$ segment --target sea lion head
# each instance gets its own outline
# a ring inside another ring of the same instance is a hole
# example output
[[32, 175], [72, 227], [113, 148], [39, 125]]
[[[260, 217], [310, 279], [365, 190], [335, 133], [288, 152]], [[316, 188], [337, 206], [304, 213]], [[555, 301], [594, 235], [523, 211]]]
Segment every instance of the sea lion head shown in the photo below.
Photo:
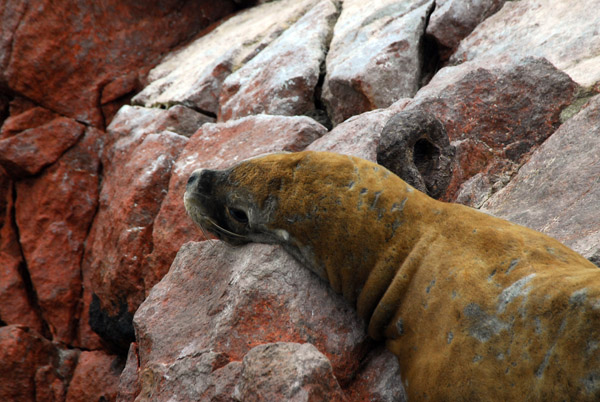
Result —
[[[251, 242], [279, 244], [303, 264], [316, 273], [349, 300], [354, 301], [368, 273], [378, 260], [385, 257], [387, 248], [403, 248], [397, 239], [407, 237], [404, 232], [411, 217], [404, 216], [403, 209], [410, 204], [418, 192], [383, 167], [363, 159], [326, 152], [307, 152], [272, 154], [247, 160], [225, 170], [198, 169], [190, 176], [184, 198], [185, 207], [192, 220], [204, 230], [233, 245], [239, 245]], [[401, 249], [391, 254], [403, 254]], [[411, 226], [411, 233], [417, 229]]]

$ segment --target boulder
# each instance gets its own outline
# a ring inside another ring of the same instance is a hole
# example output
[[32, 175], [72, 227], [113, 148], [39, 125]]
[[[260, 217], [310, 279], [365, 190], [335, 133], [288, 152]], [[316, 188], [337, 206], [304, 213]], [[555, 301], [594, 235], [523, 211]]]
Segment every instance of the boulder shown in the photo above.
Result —
[[14, 179], [37, 174], [45, 167], [57, 161], [64, 152], [75, 144], [84, 133], [85, 127], [73, 120], [65, 117], [58, 117], [42, 125], [26, 129], [17, 134], [11, 135], [0, 140], [0, 164]]
[[485, 211], [516, 223], [533, 228], [557, 239], [588, 258], [592, 258], [600, 252], [600, 217], [598, 213], [598, 201], [600, 197], [600, 101], [600, 94], [589, 101], [579, 113], [565, 123], [535, 151], [507, 186], [490, 198], [482, 207]]
[[[316, 276], [300, 265], [279, 247], [255, 244], [233, 249], [221, 241], [207, 241], [199, 243], [188, 243], [182, 247], [168, 274], [153, 289], [136, 313], [134, 320], [137, 335], [139, 359], [128, 359], [128, 365], [137, 365], [141, 395], [153, 395], [154, 400], [167, 400], [174, 395], [183, 395], [181, 400], [198, 400], [214, 391], [213, 385], [221, 381], [221, 389], [233, 389], [233, 384], [238, 384], [242, 393], [253, 381], [241, 386], [240, 374], [263, 370], [265, 365], [278, 363], [265, 359], [255, 367], [247, 353], [262, 354], [263, 348], [250, 352], [254, 348], [265, 343], [280, 342], [310, 343], [329, 360], [335, 380], [343, 387], [348, 386], [360, 368], [360, 363], [370, 346], [364, 331], [364, 325], [349, 305]], [[135, 370], [128, 366], [125, 371], [131, 375]], [[393, 386], [403, 388], [400, 379]], [[381, 378], [387, 378], [387, 373], [380, 373]], [[397, 373], [397, 365], [391, 372]], [[286, 385], [293, 386], [291, 379]]]
[[326, 72], [322, 97], [332, 121], [337, 125], [352, 116], [368, 111], [389, 106], [400, 98], [414, 96], [420, 85], [422, 59], [421, 50], [421, 39], [424, 34], [427, 20], [435, 3], [430, 0], [415, 0], [400, 2], [392, 0], [379, 1], [375, 3], [358, 0], [345, 0], [338, 20], [335, 26], [330, 48], [326, 60]]
[[293, 343], [277, 342], [258, 346], [250, 350], [244, 357], [237, 396], [244, 401], [309, 401], [341, 401], [345, 400], [341, 389], [333, 373], [331, 364], [325, 355], [320, 352], [310, 343]]
[[461, 41], [475, 29], [479, 24], [502, 8], [506, 0], [479, 0], [466, 2], [462, 0], [436, 0], [436, 7], [431, 15], [425, 32], [436, 40], [441, 60], [447, 60], [456, 49]]
[[[483, 67], [476, 63], [467, 63], [442, 69], [427, 86], [423, 87], [405, 109], [418, 108], [424, 112], [433, 114], [444, 126], [451, 143], [456, 149], [456, 157], [450, 182], [442, 200], [455, 201], [476, 207], [494, 192], [506, 185], [510, 178], [527, 159], [528, 155], [558, 128], [562, 111], [575, 100], [578, 87], [569, 77], [544, 59], [526, 58], [520, 61]], [[472, 194], [468, 191], [473, 188], [470, 183], [464, 184], [470, 179], [482, 181], [480, 185], [485, 194]]]
[[597, 33], [597, 28], [600, 24], [600, 15], [593, 11], [600, 7], [600, 0], [591, 0], [574, 2], [567, 0], [532, 0], [528, 1], [508, 1], [501, 10], [483, 22], [466, 38], [461, 43], [456, 52], [450, 59], [451, 64], [474, 60], [481, 65], [497, 64], [530, 56], [546, 58], [559, 69], [567, 73], [574, 81], [583, 86], [590, 86], [600, 81], [600, 37]]
[[235, 2], [229, 0], [218, 2], [177, 0], [137, 3], [123, 3], [116, 0], [109, 0], [100, 7], [93, 3], [82, 3], [72, 0], [57, 3], [49, 0], [38, 0], [28, 5], [18, 0], [9, 0], [0, 7], [0, 21], [8, 22], [0, 25], [0, 55], [0, 86], [7, 86], [14, 93], [22, 95], [49, 109], [76, 120], [102, 128], [109, 122], [113, 112], [139, 88], [141, 80], [162, 54], [198, 32], [209, 24], [233, 11]]
[[122, 359], [114, 355], [110, 355], [102, 351], [82, 351], [80, 355], [66, 394], [66, 402], [94, 401], [115, 401], [117, 396], [119, 377], [123, 367], [123, 363]]
[[55, 163], [43, 171], [40, 176], [19, 181], [16, 186], [15, 218], [19, 233], [19, 240], [31, 282], [41, 309], [42, 315], [50, 330], [53, 340], [68, 344], [73, 341], [78, 319], [77, 311], [82, 290], [81, 275], [81, 261], [87, 234], [97, 207], [99, 180], [99, 151], [101, 147], [101, 133], [96, 129], [88, 128], [85, 135], [79, 143], [68, 151]]
[[225, 21], [209, 33], [197, 39], [180, 50], [169, 55], [151, 71], [148, 77], [150, 84], [132, 99], [136, 104], [148, 106], [168, 106], [176, 104], [182, 104], [191, 108], [217, 114], [219, 107], [218, 102], [223, 82], [231, 72], [237, 70], [254, 57], [320, 0], [283, 0], [262, 4], [244, 11]]
[[321, 0], [255, 57], [225, 79], [220, 96], [219, 120], [224, 121], [249, 115], [262, 113], [277, 115], [317, 115], [315, 100], [317, 85], [325, 59], [334, 24], [337, 18], [339, 5], [337, 1]]

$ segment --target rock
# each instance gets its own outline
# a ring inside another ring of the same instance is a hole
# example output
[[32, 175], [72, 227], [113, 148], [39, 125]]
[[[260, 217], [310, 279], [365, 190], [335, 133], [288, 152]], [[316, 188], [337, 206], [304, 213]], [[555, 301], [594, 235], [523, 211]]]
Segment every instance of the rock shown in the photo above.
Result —
[[150, 263], [150, 269], [146, 271], [146, 283], [150, 286], [160, 280], [167, 271], [181, 245], [188, 241], [204, 238], [200, 231], [187, 216], [183, 205], [182, 198], [189, 175], [197, 168], [225, 168], [247, 158], [265, 153], [279, 151], [300, 151], [327, 131], [324, 127], [308, 117], [295, 117], [256, 115], [229, 122], [216, 124], [205, 124], [197, 133], [193, 135], [175, 163], [167, 194], [154, 223], [152, 240], [154, 247]]
[[459, 66], [443, 68], [427, 86], [421, 89], [406, 109], [418, 108], [423, 111], [432, 114], [443, 123], [452, 145], [456, 147], [456, 161], [448, 188], [442, 199], [449, 201], [460, 199], [466, 204], [475, 206], [474, 199], [461, 195], [463, 183], [480, 173], [489, 179], [489, 193], [502, 187], [527, 158], [530, 153], [560, 126], [560, 112], [573, 101], [578, 87], [570, 78], [543, 59], [526, 58], [518, 62], [492, 67], [482, 67], [475, 63], [466, 63]]
[[331, 36], [340, 6], [337, 1], [321, 0], [256, 56], [224, 80], [220, 97], [219, 120], [224, 121], [249, 115], [262, 113], [277, 115], [316, 115], [315, 93]]
[[3, 363], [0, 369], [0, 400], [7, 401], [61, 401], [65, 399], [65, 395], [79, 355], [78, 351], [70, 350], [52, 343], [29, 328], [17, 325], [0, 327], [0, 359]]
[[593, 258], [600, 248], [600, 217], [598, 213], [598, 199], [600, 199], [600, 133], [600, 94], [591, 100], [578, 114], [565, 123], [536, 150], [507, 186], [488, 200], [483, 206], [484, 210], [495, 215], [540, 231], [557, 239], [588, 258]]
[[264, 4], [248, 9], [225, 21], [208, 34], [199, 38], [179, 51], [169, 55], [156, 67], [150, 73], [148, 78], [150, 85], [132, 99], [137, 104], [148, 106], [183, 104], [196, 110], [201, 110], [217, 114], [219, 106], [218, 101], [223, 81], [233, 71], [238, 69], [255, 56], [315, 4], [319, 0], [284, 0]]
[[47, 109], [37, 106], [16, 115], [12, 115], [5, 120], [0, 130], [0, 139], [5, 139], [13, 136], [21, 132], [31, 128], [35, 128], [46, 124], [59, 117], [60, 116]]
[[138, 367], [139, 358], [137, 342], [132, 342], [127, 356], [125, 368], [123, 370], [119, 378], [117, 401], [122, 402], [130, 401], [133, 402], [138, 394], [140, 393], [140, 387]]
[[101, 132], [90, 127], [82, 140], [42, 173], [39, 177], [25, 179], [17, 183], [16, 192], [15, 215], [19, 233], [19, 239], [33, 288], [42, 311], [42, 316], [47, 323], [54, 340], [69, 344], [73, 339], [77, 322], [77, 309], [81, 293], [81, 261], [86, 237], [97, 207], [99, 179], [98, 175], [100, 142]]
[[414, 187], [434, 198], [438, 198], [444, 194], [451, 178], [455, 149], [450, 145], [446, 131], [441, 122], [432, 115], [417, 108], [396, 113], [387, 123], [382, 131], [379, 144], [377, 148], [377, 162], [387, 168]]
[[[96, 295], [99, 303], [90, 314], [91, 327], [114, 347], [115, 351], [126, 352], [134, 336], [130, 322], [133, 313], [142, 301], [151, 286], [146, 284], [145, 276], [153, 277], [148, 271], [147, 257], [152, 251], [152, 231], [154, 219], [166, 194], [173, 163], [187, 142], [188, 138], [166, 131], [144, 135], [138, 145], [133, 142], [137, 132], [121, 138], [108, 150], [103, 160], [109, 159], [111, 163], [106, 163], [99, 207], [87, 243], [84, 267], [84, 277], [90, 281], [90, 291]], [[117, 321], [123, 315], [128, 316], [130, 330], [122, 334], [111, 330], [111, 316]]]
[[569, 74], [574, 81], [583, 86], [590, 86], [600, 81], [600, 37], [597, 33], [597, 28], [600, 24], [600, 15], [591, 11], [600, 8], [600, 1], [594, 0], [574, 2], [567, 0], [533, 0], [529, 1], [510, 1], [497, 13], [482, 23], [466, 38], [462, 41], [455, 54], [451, 57], [450, 62], [455, 63], [467, 61], [475, 61], [482, 65], [496, 64], [528, 56], [543, 57], [547, 59], [559, 69]]
[[[304, 268], [278, 247], [263, 245], [250, 245], [238, 248], [232, 248], [219, 241], [206, 241], [201, 243], [188, 243], [182, 247], [168, 274], [151, 291], [148, 297], [137, 311], [134, 319], [139, 351], [139, 369], [142, 377], [151, 378], [154, 395], [162, 401], [188, 388], [172, 377], [165, 375], [165, 370], [180, 372], [179, 377], [185, 375], [177, 365], [188, 364], [190, 359], [204, 359], [211, 368], [201, 372], [203, 378], [193, 377], [198, 384], [209, 384], [215, 370], [242, 359], [251, 348], [264, 343], [283, 342], [311, 343], [331, 361], [334, 373], [341, 385], [351, 380], [365, 351], [366, 336], [364, 326], [350, 306], [315, 275]], [[146, 380], [141, 379], [143, 391]]]
[[424, 33], [427, 19], [433, 8], [434, 2], [430, 0], [416, 0], [401, 2], [390, 0], [380, 1], [376, 4], [358, 0], [346, 0], [335, 28], [331, 45], [326, 61], [326, 72], [322, 97], [332, 121], [337, 124], [352, 116], [374, 109], [387, 107], [402, 97], [412, 97], [418, 89], [421, 75], [421, 38]]
[[301, 344], [280, 342], [257, 346], [249, 351], [243, 359], [241, 380], [239, 386], [239, 396], [242, 401], [316, 401], [340, 401], [345, 400], [342, 391], [333, 374], [331, 362], [310, 343]]
[[0, 140], [0, 163], [12, 177], [18, 178], [39, 173], [45, 167], [55, 162], [65, 151], [76, 143], [84, 132], [84, 126], [71, 119], [59, 117], [39, 127], [26, 129], [18, 134]]
[[69, 385], [66, 397], [66, 402], [93, 401], [115, 401], [117, 394], [117, 385], [119, 380], [119, 376], [123, 368], [123, 363], [120, 358], [113, 355], [109, 355], [102, 351], [82, 351], [78, 362]]
[[18, 237], [18, 233], [14, 221], [13, 183], [5, 181], [0, 183], [0, 190], [5, 186], [7, 191], [3, 194], [6, 201], [2, 210], [2, 223], [0, 227], [0, 321], [6, 324], [20, 324], [28, 327], [39, 333], [44, 331], [41, 319], [35, 305], [28, 292], [28, 285], [23, 276], [27, 274]]
[[386, 109], [379, 109], [354, 116], [339, 124], [332, 130], [310, 144], [306, 150], [336, 152], [355, 156], [370, 160], [374, 162], [377, 160], [377, 147], [379, 143], [381, 131], [389, 119], [396, 113], [402, 110], [411, 100], [406, 98], [398, 101]]
[[402, 382], [400, 372], [400, 366], [398, 362], [398, 358], [391, 352], [384, 347], [380, 346], [370, 352], [363, 363], [364, 366], [353, 383], [349, 391], [348, 399], [354, 401], [362, 401], [367, 400], [373, 402], [407, 402], [407, 397]]
[[20, 1], [10, 0], [0, 10], [0, 20], [10, 22], [2, 27], [0, 49], [7, 51], [0, 60], [1, 72], [0, 81], [5, 83], [12, 92], [22, 95], [47, 108], [74, 119], [102, 128], [110, 120], [113, 102], [119, 105], [137, 90], [141, 79], [164, 52], [179, 44], [209, 24], [233, 11], [233, 1], [220, 2], [172, 0], [139, 4], [109, 0], [100, 7], [94, 4], [66, 1], [59, 4], [52, 1], [41, 0], [25, 8]]
[[447, 60], [456, 49], [461, 41], [468, 35], [484, 20], [498, 11], [504, 4], [506, 0], [480, 0], [467, 2], [459, 0], [436, 0], [436, 7], [431, 15], [427, 26], [426, 33], [434, 38], [438, 45], [438, 49], [442, 60]]

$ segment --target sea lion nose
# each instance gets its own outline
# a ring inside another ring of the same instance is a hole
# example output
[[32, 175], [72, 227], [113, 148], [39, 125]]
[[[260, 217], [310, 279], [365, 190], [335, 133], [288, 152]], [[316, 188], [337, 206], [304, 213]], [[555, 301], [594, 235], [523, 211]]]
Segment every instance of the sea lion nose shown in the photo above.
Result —
[[215, 172], [207, 169], [196, 169], [190, 176], [187, 181], [186, 190], [190, 190], [205, 194], [210, 192], [211, 185], [213, 176]]

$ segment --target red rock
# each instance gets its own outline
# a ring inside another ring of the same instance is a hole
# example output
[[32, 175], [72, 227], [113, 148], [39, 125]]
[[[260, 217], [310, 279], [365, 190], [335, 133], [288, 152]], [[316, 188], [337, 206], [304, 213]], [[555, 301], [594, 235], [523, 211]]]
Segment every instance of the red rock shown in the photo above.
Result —
[[103, 401], [115, 401], [117, 397], [119, 376], [122, 370], [123, 361], [115, 355], [110, 355], [102, 351], [82, 351], [80, 357], [69, 385], [66, 397], [66, 402]]
[[[187, 138], [164, 130], [164, 132], [146, 135], [139, 144], [131, 143], [127, 136], [116, 142], [105, 158], [109, 158], [111, 162], [105, 172], [98, 211], [87, 242], [84, 269], [84, 278], [89, 278], [91, 290], [100, 300], [100, 308], [112, 316], [119, 314], [123, 304], [132, 314], [143, 300], [150, 287], [146, 282], [148, 277], [154, 277], [148, 270], [147, 256], [152, 252], [152, 230], [154, 218], [157, 214], [166, 191], [171, 173], [171, 168], [179, 152], [184, 148]], [[103, 332], [103, 328], [91, 326], [97, 331]], [[126, 351], [128, 342], [122, 346]]]
[[338, 15], [337, 4], [329, 0], [324, 0], [317, 3], [296, 22], [256, 56], [225, 79], [220, 96], [219, 121], [234, 119], [249, 115], [262, 113], [276, 115], [309, 115], [315, 113], [315, 92], [325, 57], [332, 30]]
[[5, 184], [7, 192], [0, 193], [6, 201], [1, 209], [2, 213], [0, 227], [0, 320], [7, 324], [20, 324], [31, 328], [39, 333], [43, 331], [42, 323], [28, 294], [22, 275], [25, 268], [14, 220], [13, 184], [5, 180], [1, 180], [2, 176], [0, 174], [0, 189]]
[[418, 107], [436, 116], [444, 125], [451, 142], [456, 148], [456, 162], [451, 180], [443, 199], [453, 201], [458, 198], [473, 206], [468, 197], [461, 196], [461, 185], [479, 172], [490, 178], [491, 187], [498, 188], [526, 160], [527, 156], [549, 136], [560, 124], [560, 112], [574, 100], [577, 86], [568, 76], [543, 59], [527, 58], [515, 63], [502, 64], [496, 67], [483, 67], [473, 62], [442, 69], [427, 86], [421, 89], [407, 108]]
[[57, 114], [41, 107], [34, 107], [16, 115], [11, 115], [3, 124], [0, 130], [0, 139], [4, 139], [15, 135], [22, 131], [32, 128], [35, 128], [46, 124], [59, 117]]
[[136, 397], [140, 392], [139, 372], [139, 368], [138, 364], [139, 360], [138, 347], [136, 342], [132, 342], [127, 357], [125, 367], [121, 373], [119, 378], [118, 395], [117, 399], [119, 402], [134, 401]]
[[98, 191], [99, 142], [101, 134], [98, 130], [88, 129], [84, 138], [38, 177], [23, 180], [17, 183], [17, 199], [15, 204], [16, 220], [19, 231], [19, 237], [28, 271], [41, 308], [43, 317], [48, 324], [54, 340], [68, 344], [72, 341], [77, 322], [77, 308], [81, 294], [81, 259], [83, 254], [84, 242], [97, 207]]
[[55, 162], [65, 151], [76, 143], [84, 132], [84, 126], [71, 119], [59, 117], [43, 125], [28, 129], [10, 137], [0, 140], [0, 163], [12, 177], [20, 177], [37, 174], [45, 167]]
[[16, 325], [0, 327], [0, 359], [3, 363], [0, 367], [0, 401], [64, 401], [64, 394], [78, 358], [79, 352], [75, 350], [69, 350], [52, 343], [28, 328]]
[[298, 151], [303, 149], [326, 132], [325, 128], [310, 118], [261, 115], [257, 115], [219, 124], [206, 124], [192, 137], [179, 157], [173, 169], [173, 175], [169, 184], [169, 189], [154, 223], [152, 240], [154, 245], [151, 261], [151, 268], [146, 276], [147, 289], [162, 278], [169, 268], [178, 250], [185, 242], [204, 238], [188, 217], [183, 206], [182, 198], [187, 180], [192, 171], [200, 167], [211, 168], [224, 168], [244, 159], [264, 153], [279, 151]]
[[233, 11], [235, 2], [226, 0], [221, 2], [172, 0], [139, 4], [109, 0], [99, 7], [92, 3], [40, 1], [26, 8], [20, 1], [11, 0], [0, 9], [0, 21], [10, 21], [7, 25], [2, 24], [2, 38], [8, 38], [0, 42], [0, 54], [6, 54], [4, 60], [0, 59], [4, 80], [12, 91], [22, 95], [49, 109], [75, 119], [102, 128], [105, 123], [103, 113], [111, 103], [132, 94], [132, 89], [137, 89], [137, 83], [164, 52], [181, 43], [209, 24]]
[[599, 94], [588, 102], [579, 113], [566, 122], [535, 151], [507, 186], [490, 198], [483, 206], [485, 210], [495, 215], [540, 231], [557, 239], [588, 258], [593, 258], [600, 249], [600, 216], [598, 212], [598, 201], [600, 197], [600, 101]]
[[241, 400], [248, 401], [345, 401], [341, 388], [334, 377], [330, 361], [311, 344], [287, 343], [281, 342], [262, 345], [256, 347], [249, 351], [243, 359], [241, 380], [239, 386]]

